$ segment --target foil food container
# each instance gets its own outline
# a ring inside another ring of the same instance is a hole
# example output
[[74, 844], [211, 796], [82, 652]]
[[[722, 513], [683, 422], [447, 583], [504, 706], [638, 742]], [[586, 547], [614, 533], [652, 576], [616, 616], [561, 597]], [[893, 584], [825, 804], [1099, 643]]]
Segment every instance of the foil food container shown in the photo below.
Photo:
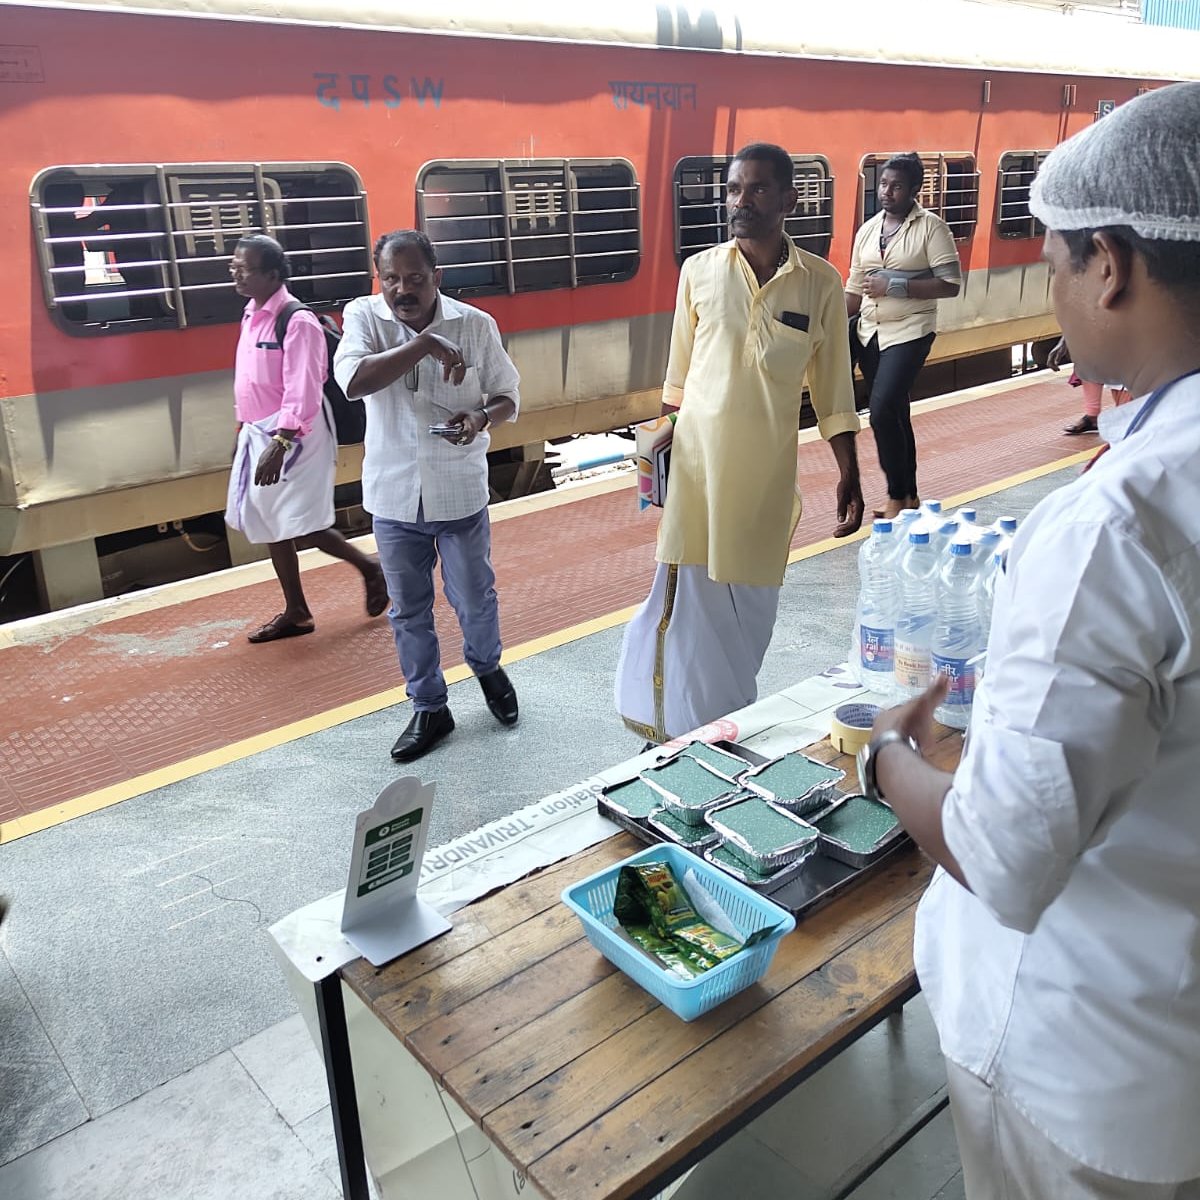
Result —
[[687, 757], [695, 759], [730, 782], [734, 782], [745, 772], [751, 768], [752, 764], [734, 754], [705, 742], [696, 740], [680, 749], [675, 757]]
[[849, 795], [840, 799], [832, 807], [812, 819], [812, 825], [818, 830], [821, 853], [849, 866], [861, 868], [871, 864], [906, 837], [906, 832], [889, 805], [862, 795]]
[[785, 885], [799, 874], [810, 856], [806, 855], [771, 873], [762, 873], [749, 866], [723, 841], [703, 849], [702, 854], [706, 861], [746, 885], [758, 891], [769, 892]]
[[737, 798], [708, 812], [705, 819], [720, 836], [730, 851], [760, 874], [767, 875], [807, 857], [816, 851], [818, 843], [817, 830], [787, 810], [759, 796], [750, 795]]
[[812, 759], [798, 752], [792, 752], [745, 773], [741, 779], [743, 786], [800, 817], [817, 811], [835, 799], [835, 787], [845, 776], [845, 772]]
[[611, 808], [633, 820], [644, 821], [654, 809], [662, 806], [663, 800], [661, 793], [638, 777], [603, 787], [602, 795], [606, 804]]
[[704, 823], [694, 825], [681, 820], [664, 807], [652, 811], [646, 821], [647, 825], [668, 840], [696, 853], [700, 853], [705, 848], [716, 844], [720, 839], [720, 835], [710, 826]]
[[644, 772], [639, 777], [660, 794], [664, 806], [678, 819], [692, 825], [703, 826], [705, 813], [714, 806], [730, 799], [740, 791], [730, 780], [719, 774], [705, 763], [694, 758], [678, 756]]

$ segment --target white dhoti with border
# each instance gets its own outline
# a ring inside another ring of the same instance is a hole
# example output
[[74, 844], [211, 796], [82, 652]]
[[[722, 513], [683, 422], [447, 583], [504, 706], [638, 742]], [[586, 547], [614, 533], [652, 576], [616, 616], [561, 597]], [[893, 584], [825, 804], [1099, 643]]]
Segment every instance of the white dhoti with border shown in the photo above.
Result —
[[334, 491], [337, 445], [324, 409], [307, 435], [295, 437], [293, 448], [286, 453], [280, 479], [275, 485], [261, 486], [254, 483], [255, 467], [278, 425], [278, 414], [260, 421], [243, 423], [239, 433], [228, 490], [225, 518], [227, 525], [242, 532], [251, 543], [260, 544], [286, 541], [329, 528], [334, 522]]
[[626, 627], [616, 675], [615, 698], [617, 709], [628, 728], [647, 740], [662, 743], [685, 734], [757, 700], [757, 676], [774, 630], [780, 594], [780, 587], [721, 584], [709, 579], [705, 565], [658, 564], [650, 595]]

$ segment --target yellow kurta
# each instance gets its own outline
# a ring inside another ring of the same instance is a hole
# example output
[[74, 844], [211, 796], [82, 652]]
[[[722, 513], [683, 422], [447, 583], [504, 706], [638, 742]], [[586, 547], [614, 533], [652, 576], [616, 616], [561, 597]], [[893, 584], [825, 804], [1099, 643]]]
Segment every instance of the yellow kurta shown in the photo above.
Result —
[[[778, 587], [782, 583], [791, 535], [800, 513], [796, 487], [796, 451], [804, 375], [823, 438], [860, 429], [854, 405], [843, 284], [837, 271], [826, 262], [790, 244], [788, 261], [762, 288], [733, 240], [687, 259], [681, 273], [663, 401], [680, 408], [673, 441], [668, 493], [658, 536], [657, 561], [706, 566], [710, 579], [720, 583]], [[784, 313], [795, 323], [808, 325], [807, 331], [784, 323]]]

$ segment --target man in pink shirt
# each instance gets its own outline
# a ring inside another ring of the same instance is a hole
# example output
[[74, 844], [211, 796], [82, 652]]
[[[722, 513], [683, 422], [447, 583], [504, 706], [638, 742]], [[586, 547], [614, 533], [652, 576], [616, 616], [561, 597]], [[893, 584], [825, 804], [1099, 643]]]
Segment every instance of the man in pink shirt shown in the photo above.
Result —
[[256, 544], [266, 543], [284, 594], [285, 609], [247, 637], [254, 643], [309, 634], [316, 628], [302, 589], [297, 549], [313, 546], [354, 566], [364, 578], [368, 616], [379, 616], [388, 605], [386, 582], [378, 560], [355, 549], [334, 527], [333, 499], [337, 444], [323, 401], [327, 366], [326, 336], [314, 314], [304, 309], [292, 313], [281, 345], [276, 339], [276, 321], [281, 310], [293, 299], [285, 286], [289, 265], [280, 243], [262, 234], [239, 240], [230, 267], [236, 292], [249, 299], [242, 321], [235, 366], [235, 409], [240, 426], [229, 487], [226, 522]]

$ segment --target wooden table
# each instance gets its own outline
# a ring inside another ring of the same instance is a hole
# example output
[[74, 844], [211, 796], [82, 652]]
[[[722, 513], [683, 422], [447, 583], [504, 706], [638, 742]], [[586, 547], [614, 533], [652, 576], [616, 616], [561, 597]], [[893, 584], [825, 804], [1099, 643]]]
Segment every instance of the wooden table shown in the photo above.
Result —
[[[601, 957], [586, 940], [577, 917], [559, 901], [565, 886], [643, 848], [630, 834], [621, 834], [460, 910], [450, 933], [379, 970], [361, 959], [341, 971], [346, 983], [548, 1200], [585, 1196], [619, 1199], [650, 1197], [917, 993], [912, 947], [915, 906], [932, 872], [928, 860], [913, 846], [897, 852], [851, 890], [808, 917], [782, 942], [765, 979], [692, 1023], [684, 1023]], [[949, 770], [957, 760], [962, 739], [947, 730], [931, 759]], [[335, 1121], [357, 1120], [353, 1092], [345, 1093], [334, 1096]], [[823, 741], [808, 752], [853, 772], [853, 764]], [[355, 1124], [343, 1149], [343, 1184], [349, 1198], [358, 1191], [344, 1161], [359, 1134]], [[326, 1043], [332, 1092], [337, 1082]]]

